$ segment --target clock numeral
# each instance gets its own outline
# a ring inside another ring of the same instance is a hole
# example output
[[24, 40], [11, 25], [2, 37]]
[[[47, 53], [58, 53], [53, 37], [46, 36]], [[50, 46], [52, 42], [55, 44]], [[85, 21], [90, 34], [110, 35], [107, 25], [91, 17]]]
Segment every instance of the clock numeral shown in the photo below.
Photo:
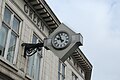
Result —
[[59, 46], [62, 47], [62, 44]]
[[60, 46], [58, 45], [60, 44], [56, 44], [56, 47]]

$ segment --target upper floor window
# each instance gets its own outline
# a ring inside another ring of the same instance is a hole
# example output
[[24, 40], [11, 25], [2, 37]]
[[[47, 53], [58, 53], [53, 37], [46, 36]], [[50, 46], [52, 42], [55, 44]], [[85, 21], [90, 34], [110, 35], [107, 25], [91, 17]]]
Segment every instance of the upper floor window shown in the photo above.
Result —
[[19, 19], [16, 18], [18, 17], [14, 17], [13, 20], [13, 25], [12, 26], [13, 30], [17, 32], [18, 34], [19, 30], [19, 27], [20, 23]]
[[4, 21], [9, 25], [10, 25], [11, 17], [12, 17], [12, 13], [9, 9], [8, 11], [8, 8], [5, 8], [4, 13]]
[[19, 29], [21, 25], [21, 21], [17, 15], [11, 10], [7, 7], [5, 7], [4, 12], [4, 17], [2, 23], [2, 25], [0, 29], [0, 55], [2, 56], [6, 59], [12, 63], [13, 63], [14, 60], [15, 62], [14, 57], [16, 54], [17, 56], [17, 49], [18, 51], [17, 46], [19, 45], [17, 45], [19, 41], [18, 42], [19, 38]]
[[8, 28], [4, 25], [6, 24], [3, 24], [0, 30], [0, 55], [4, 56], [5, 47], [7, 39], [8, 32]]
[[[42, 55], [42, 51], [39, 51], [37, 52], [33, 55], [28, 57], [28, 63], [27, 70], [27, 74], [35, 80], [39, 80], [40, 76], [39, 78], [40, 74], [40, 66]], [[34, 36], [33, 34], [32, 43], [36, 44], [34, 43], [40, 43], [41, 42], [39, 38], [35, 35]]]
[[59, 61], [58, 70], [58, 80], [65, 80], [65, 64], [63, 64], [63, 63]]

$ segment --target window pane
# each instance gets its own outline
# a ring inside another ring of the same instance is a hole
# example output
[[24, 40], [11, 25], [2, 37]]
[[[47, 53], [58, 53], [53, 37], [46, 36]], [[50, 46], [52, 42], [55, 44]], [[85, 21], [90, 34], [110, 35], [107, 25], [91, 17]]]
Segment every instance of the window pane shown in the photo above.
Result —
[[[36, 55], [31, 55], [33, 56], [28, 57], [28, 70], [27, 71], [29, 76], [34, 77], [34, 75], [32, 74], [34, 74], [33, 70], [34, 72], [34, 62], [35, 58], [34, 60], [35, 56]], [[36, 43], [37, 39], [33, 34], [33, 36], [32, 43]]]
[[33, 36], [32, 43], [37, 43], [37, 38], [34, 34]]
[[9, 46], [8, 50], [7, 59], [8, 60], [11, 62], [13, 62], [14, 54], [15, 50], [16, 42], [17, 37], [13, 34], [11, 34], [11, 36]]
[[60, 72], [58, 72], [58, 80], [60, 80]]
[[15, 16], [13, 20], [13, 24], [12, 28], [18, 33], [19, 32], [19, 28], [20, 22]]
[[58, 80], [60, 80], [60, 74], [61, 62], [59, 60], [58, 67]]
[[35, 76], [35, 80], [39, 80], [40, 67], [41, 58], [39, 54], [37, 54], [37, 60], [35, 66], [35, 75], [34, 73]]
[[65, 75], [65, 67], [62, 63], [62, 75]]
[[5, 45], [6, 43], [7, 38], [8, 30], [5, 26], [4, 24], [3, 24], [0, 30], [0, 55], [4, 56]]
[[32, 77], [33, 76], [33, 72], [31, 71], [33, 71], [34, 63], [34, 59], [35, 55], [33, 55], [29, 57], [28, 60], [28, 67], [27, 71], [28, 75]]
[[9, 24], [10, 24], [11, 17], [12, 13], [6, 8], [5, 7], [4, 16], [4, 21]]
[[[35, 80], [39, 80], [40, 70], [41, 56], [38, 52], [33, 55], [29, 57], [28, 58], [28, 75], [34, 79]], [[34, 35], [33, 36], [32, 42], [33, 44], [37, 43], [38, 38]]]
[[60, 72], [61, 62], [59, 60], [58, 68], [58, 72]]
[[62, 80], [66, 79], [65, 78], [65, 67], [62, 63]]

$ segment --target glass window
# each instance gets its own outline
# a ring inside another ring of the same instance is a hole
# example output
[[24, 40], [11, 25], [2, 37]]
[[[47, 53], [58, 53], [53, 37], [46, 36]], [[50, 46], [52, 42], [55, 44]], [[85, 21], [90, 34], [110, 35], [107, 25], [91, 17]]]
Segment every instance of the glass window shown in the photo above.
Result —
[[12, 25], [13, 30], [17, 32], [18, 34], [20, 22], [19, 19], [18, 19], [15, 17], [14, 16], [13, 23], [13, 27]]
[[65, 80], [65, 65], [59, 61], [58, 70], [58, 80]]
[[60, 80], [60, 73], [58, 71], [58, 80]]
[[[0, 30], [0, 56], [6, 57], [4, 58], [6, 59], [12, 63], [13, 63], [14, 57], [15, 54], [18, 54], [14, 52], [16, 52], [17, 48], [16, 49], [16, 45], [18, 41], [17, 41], [19, 38], [19, 34], [14, 33], [16, 32], [19, 33], [20, 22], [21, 22], [16, 16], [15, 18], [16, 14], [14, 12], [13, 13], [11, 9], [11, 11], [6, 7], [5, 6], [4, 12], [4, 16], [3, 21], [5, 22], [2, 22], [2, 26]], [[8, 56], [5, 56], [6, 55]]]
[[32, 43], [35, 43], [33, 44], [37, 43], [37, 38], [34, 34], [33, 36]]
[[41, 61], [40, 56], [42, 55], [38, 54], [37, 53], [37, 57], [35, 67], [35, 75], [34, 73], [35, 77], [35, 80], [39, 80], [40, 68], [40, 63]]
[[11, 62], [13, 62], [13, 61], [15, 50], [16, 42], [17, 38], [12, 32], [11, 36], [9, 46], [8, 50], [7, 59], [8, 60]]
[[59, 61], [58, 68], [58, 80], [60, 80], [60, 73], [61, 63]]
[[4, 21], [8, 24], [10, 24], [11, 17], [12, 13], [6, 8], [5, 7], [4, 16]]
[[34, 65], [34, 56], [36, 55], [33, 55], [29, 57], [28, 60], [28, 67], [27, 71], [28, 75], [32, 77], [33, 73], [32, 73]]
[[62, 64], [62, 80], [66, 79], [65, 78], [65, 65]]
[[66, 79], [65, 78], [65, 66], [66, 65], [62, 64], [62, 80]]
[[0, 30], [0, 55], [4, 56], [5, 45], [6, 43], [7, 38], [8, 30], [4, 24], [3, 24]]
[[58, 69], [59, 73], [60, 72], [61, 64], [61, 62], [59, 62]]
[[[40, 70], [41, 57], [41, 53], [43, 52], [40, 51], [36, 51], [38, 52], [33, 55], [29, 57], [28, 58], [28, 67], [27, 72], [30, 77], [31, 77], [35, 80], [39, 80]], [[39, 38], [37, 38], [34, 34], [33, 36], [32, 43], [34, 43], [34, 44], [39, 42]]]

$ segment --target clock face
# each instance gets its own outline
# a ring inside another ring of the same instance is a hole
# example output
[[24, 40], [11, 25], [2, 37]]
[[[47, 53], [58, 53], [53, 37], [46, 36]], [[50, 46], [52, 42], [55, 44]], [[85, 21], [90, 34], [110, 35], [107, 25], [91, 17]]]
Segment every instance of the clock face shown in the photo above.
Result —
[[63, 49], [67, 47], [70, 41], [69, 35], [65, 32], [60, 32], [58, 33], [54, 36], [52, 40], [52, 44], [55, 49]]

